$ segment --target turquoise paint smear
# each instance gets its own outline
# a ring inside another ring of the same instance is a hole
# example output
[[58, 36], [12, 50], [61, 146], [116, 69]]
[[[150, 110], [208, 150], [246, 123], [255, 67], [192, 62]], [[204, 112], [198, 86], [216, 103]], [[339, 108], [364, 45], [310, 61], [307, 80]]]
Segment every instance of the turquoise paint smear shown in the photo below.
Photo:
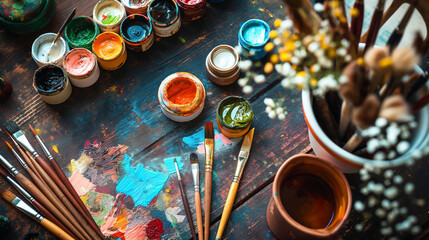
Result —
[[[131, 196], [136, 206], [142, 206], [147, 207], [152, 200], [157, 196], [164, 186], [167, 181], [170, 173], [175, 173], [174, 158], [168, 158], [164, 159], [166, 173], [144, 169], [144, 164], [139, 164], [134, 167], [131, 164], [132, 160], [126, 153], [120, 167], [121, 171], [121, 175], [116, 187], [116, 191], [119, 193], [123, 193]], [[180, 157], [176, 157], [179, 169], [183, 169], [183, 164]]]
[[[183, 137], [182, 140], [187, 146], [193, 148], [197, 148], [199, 145], [204, 143], [205, 137], [205, 132], [204, 127], [203, 129], [192, 135], [187, 137]], [[222, 141], [222, 140], [223, 139], [219, 138], [215, 140], [215, 146], [220, 146], [225, 145]], [[220, 134], [220, 132], [216, 130], [214, 130], [214, 135]]]

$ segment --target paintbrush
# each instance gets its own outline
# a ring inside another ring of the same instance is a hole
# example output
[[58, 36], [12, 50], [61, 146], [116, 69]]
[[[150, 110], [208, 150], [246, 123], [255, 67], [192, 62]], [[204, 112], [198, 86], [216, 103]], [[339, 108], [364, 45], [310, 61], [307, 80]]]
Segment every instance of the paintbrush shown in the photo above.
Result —
[[389, 52], [388, 48], [370, 48], [364, 57], [366, 66], [370, 69], [370, 83], [368, 91], [370, 93], [375, 93], [379, 86], [385, 82], [386, 78], [392, 67], [392, 61], [389, 56]]
[[429, 103], [429, 93], [425, 95], [414, 103], [411, 108], [414, 113], [418, 112], [418, 111]]
[[212, 173], [213, 167], [214, 145], [214, 130], [212, 122], [205, 122], [205, 139], [204, 143], [205, 151], [205, 220], [204, 239], [207, 240], [209, 239], [210, 223], [211, 206], [212, 188]]
[[[49, 187], [61, 201], [65, 205], [59, 204], [54, 204], [59, 208], [66, 206], [62, 211], [66, 214], [70, 214], [69, 217], [70, 221], [76, 226], [82, 234], [88, 238], [92, 238], [97, 239], [99, 238], [97, 234], [90, 226], [85, 223], [85, 219], [79, 214], [75, 207], [79, 205], [76, 202], [76, 201], [60, 179], [49, 165], [42, 159], [29, 142], [25, 135], [13, 121], [8, 121], [4, 126], [5, 128], [15, 139], [18, 142], [31, 153], [34, 158], [38, 163], [34, 162], [34, 164], [36, 169], [42, 177], [45, 182]], [[74, 201], [73, 204], [69, 201]]]
[[376, 40], [380, 27], [385, 5], [385, 0], [379, 0], [376, 8], [374, 11], [370, 25], [369, 29], [363, 54], [365, 54], [368, 49], [373, 46]]
[[183, 184], [180, 174], [176, 159], [174, 157], [174, 160], [177, 176], [181, 193], [181, 195], [187, 218], [192, 236], [193, 239], [197, 239], [196, 233], [195, 232], [195, 228], [193, 222], [189, 204], [186, 194]]
[[416, 0], [412, 2], [407, 10], [407, 11], [399, 24], [392, 33], [387, 41], [386, 45], [390, 47], [390, 51], [397, 47], [401, 40], [406, 27], [410, 19], [413, 12], [418, 1]]
[[49, 150], [46, 146], [41, 138], [30, 124], [29, 127], [31, 131], [34, 135], [37, 141], [41, 147], [43, 151], [51, 163], [62, 182], [66, 187], [71, 194], [72, 198], [70, 199], [79, 212], [91, 226], [93, 230], [97, 233], [97, 235], [103, 239], [105, 238], [96, 224], [94, 220], [77, 193], [73, 187], [57, 162], [53, 157]]
[[40, 203], [52, 213], [68, 228], [80, 239], [90, 239], [86, 237], [83, 237], [82, 233], [77, 229], [81, 226], [76, 226], [68, 219], [73, 218], [66, 213], [65, 207], [62, 208], [57, 206], [50, 202], [46, 196], [28, 179], [23, 175], [14, 167], [2, 156], [0, 154], [0, 161], [2, 164], [9, 172], [21, 185], [25, 187], [30, 194], [36, 198]]
[[203, 240], [204, 238], [203, 231], [202, 212], [201, 205], [201, 201], [199, 185], [199, 167], [198, 158], [197, 154], [191, 152], [190, 159], [194, 184], [195, 200], [195, 205], [197, 220], [197, 228], [199, 240]]
[[55, 44], [57, 40], [65, 28], [66, 26], [71, 20], [74, 16], [76, 12], [76, 8], [74, 8], [66, 20], [63, 24], [60, 29], [57, 33], [50, 46], [47, 55], [47, 62], [49, 62], [49, 57], [53, 47]]
[[1, 195], [4, 199], [10, 203], [15, 207], [24, 213], [38, 222], [49, 231], [53, 234], [59, 238], [63, 240], [73, 240], [74, 238], [69, 235], [56, 225], [41, 215], [35, 210], [32, 208], [26, 203], [16, 196], [11, 192], [7, 190], [4, 190]]
[[362, 32], [362, 28], [364, 15], [364, 1], [362, 0], [356, 0], [354, 4], [351, 16], [351, 26], [350, 28], [355, 40], [355, 42], [353, 42], [355, 51], [357, 52]]
[[428, 72], [424, 72], [424, 74], [419, 76], [418, 79], [410, 83], [408, 87], [409, 89], [407, 93], [406, 94], [406, 98], [408, 101], [412, 101], [416, 94], [422, 87], [426, 85], [426, 83], [429, 79], [429, 75]]
[[237, 162], [237, 166], [231, 187], [227, 198], [219, 225], [218, 231], [216, 235], [216, 239], [221, 239], [223, 233], [231, 212], [238, 189], [239, 182], [243, 173], [245, 166], [249, 156], [253, 139], [254, 131], [253, 127], [245, 136], [241, 147]]
[[313, 10], [311, 3], [307, 0], [282, 0], [289, 6], [286, 10], [293, 21], [294, 25], [298, 32], [306, 34], [311, 34], [317, 32], [320, 25], [322, 21], [318, 14]]
[[76, 236], [68, 229], [56, 218], [42, 205], [35, 199], [18, 183], [0, 169], [0, 175], [1, 175], [13, 185], [32, 205], [48, 219], [55, 224], [65, 231], [68, 234], [74, 238], [76, 238]]

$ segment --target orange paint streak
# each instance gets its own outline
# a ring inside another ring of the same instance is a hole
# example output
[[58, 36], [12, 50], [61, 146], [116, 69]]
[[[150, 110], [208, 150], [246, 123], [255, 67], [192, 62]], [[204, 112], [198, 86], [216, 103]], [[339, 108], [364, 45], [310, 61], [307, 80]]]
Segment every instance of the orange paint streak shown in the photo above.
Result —
[[125, 232], [126, 229], [128, 224], [127, 218], [128, 212], [126, 208], [122, 208], [120, 213], [118, 217], [117, 218], [116, 222], [114, 223], [112, 227], [113, 229], [117, 229], [122, 232]]
[[171, 82], [167, 89], [167, 96], [168, 100], [175, 104], [183, 105], [191, 103], [195, 98], [196, 92], [196, 87], [194, 83], [190, 81], [186, 78], [177, 78]]

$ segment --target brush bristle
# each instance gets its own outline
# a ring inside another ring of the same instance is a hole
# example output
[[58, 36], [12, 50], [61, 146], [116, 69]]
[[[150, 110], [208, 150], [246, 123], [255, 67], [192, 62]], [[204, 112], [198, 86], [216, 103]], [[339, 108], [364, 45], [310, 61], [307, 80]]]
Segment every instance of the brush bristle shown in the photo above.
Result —
[[12, 191], [6, 190], [2, 192], [1, 195], [6, 201], [11, 202], [16, 198], [16, 195], [11, 192]]
[[364, 57], [365, 61], [365, 62], [370, 69], [375, 70], [379, 68], [379, 66], [378, 64], [381, 59], [388, 57], [389, 53], [388, 49], [386, 48], [374, 48], [374, 47], [370, 49], [367, 52]]
[[373, 125], [374, 125], [378, 115], [380, 106], [380, 102], [378, 98], [375, 94], [371, 94], [366, 97], [361, 106], [354, 108], [352, 115], [352, 120], [355, 125], [361, 129], [365, 129]]
[[3, 126], [7, 132], [8, 132], [12, 135], [17, 132], [21, 130], [20, 129], [16, 123], [14, 121], [10, 120], [11, 121], [6, 122]]
[[206, 122], [205, 125], [205, 139], [214, 139], [214, 134], [213, 123], [211, 122]]
[[30, 123], [29, 126], [29, 127], [32, 133], [36, 136], [38, 135], [34, 129], [31, 125]]
[[194, 153], [191, 153], [190, 156], [190, 160], [191, 164], [199, 163], [198, 162], [198, 155]]
[[6, 141], [5, 140], [6, 145], [12, 150], [13, 149], [11, 145]]
[[414, 49], [407, 47], [400, 47], [402, 48], [397, 48], [392, 52], [393, 74], [398, 77], [401, 77], [406, 74], [413, 70], [415, 65], [419, 62], [419, 58], [417, 54], [415, 53]]

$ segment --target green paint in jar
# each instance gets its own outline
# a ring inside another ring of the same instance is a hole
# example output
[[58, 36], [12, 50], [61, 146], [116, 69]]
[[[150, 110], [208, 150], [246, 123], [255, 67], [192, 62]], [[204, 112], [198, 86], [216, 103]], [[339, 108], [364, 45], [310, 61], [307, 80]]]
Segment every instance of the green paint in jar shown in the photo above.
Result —
[[223, 122], [231, 127], [235, 127], [242, 128], [247, 126], [252, 120], [254, 116], [253, 112], [250, 107], [248, 103], [242, 99], [238, 98], [230, 98], [222, 104], [219, 110], [220, 117], [221, 117]]
[[66, 39], [69, 44], [71, 48], [85, 48], [91, 50], [93, 41], [100, 32], [97, 25], [93, 20], [88, 17], [81, 16], [72, 20], [67, 26], [65, 32]]

